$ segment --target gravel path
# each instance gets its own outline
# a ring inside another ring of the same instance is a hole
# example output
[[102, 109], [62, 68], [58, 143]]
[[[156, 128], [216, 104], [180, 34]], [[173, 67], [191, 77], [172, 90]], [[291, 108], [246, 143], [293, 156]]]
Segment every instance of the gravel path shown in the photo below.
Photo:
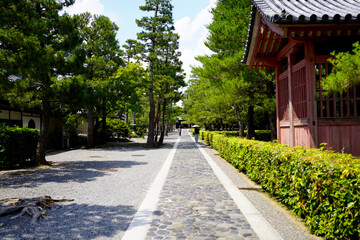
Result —
[[213, 171], [192, 140], [189, 135], [184, 133], [171, 167], [167, 180], [163, 188], [158, 206], [153, 216], [153, 219], [146, 240], [159, 239], [232, 239], [236, 240], [245, 239], [254, 240], [258, 239], [243, 215], [237, 207], [234, 202], [216, 176]]
[[52, 162], [54, 166], [34, 169], [7, 171], [0, 172], [0, 199], [9, 198], [27, 198], [48, 195], [55, 199], [64, 198], [70, 198], [75, 200], [69, 203], [64, 203], [62, 208], [50, 211], [46, 219], [41, 219], [34, 225], [30, 225], [30, 217], [23, 217], [13, 220], [8, 217], [0, 217], [0, 239], [120, 239], [129, 225], [147, 191], [167, 157], [177, 136], [168, 138], [165, 146], [158, 149], [146, 149], [144, 140], [90, 150], [77, 150], [54, 153], [47, 156], [47, 160]]

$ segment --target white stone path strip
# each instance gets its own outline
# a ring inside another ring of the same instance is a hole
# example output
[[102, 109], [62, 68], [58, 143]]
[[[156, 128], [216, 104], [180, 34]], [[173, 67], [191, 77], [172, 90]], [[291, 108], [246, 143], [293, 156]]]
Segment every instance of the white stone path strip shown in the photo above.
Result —
[[[253, 205], [240, 191], [235, 185], [225, 174], [211, 157], [200, 145], [196, 143], [196, 144], [200, 151], [207, 161], [213, 170], [215, 174], [223, 185], [230, 195], [239, 209], [245, 217], [252, 228], [259, 238], [261, 240], [281, 240], [283, 239], [279, 234], [270, 224], [258, 211]], [[195, 139], [191, 136], [191, 137], [195, 143]]]
[[[259, 238], [261, 240], [284, 240], [279, 234], [261, 214], [257, 210], [252, 204], [240, 191], [234, 184], [225, 174], [215, 162], [197, 142], [196, 144], [200, 151], [211, 167], [218, 178], [234, 201], [237, 206], [245, 217], [252, 228]], [[135, 216], [121, 240], [141, 240], [145, 238], [150, 225], [153, 212], [157, 205], [162, 188], [165, 182], [170, 168], [176, 152], [177, 147], [181, 138], [179, 137], [164, 164], [139, 208]], [[191, 136], [192, 139], [195, 143], [195, 139]]]
[[166, 160], [156, 178], [152, 184], [149, 190], [132, 221], [127, 230], [123, 236], [122, 240], [138, 240], [145, 239], [148, 230], [151, 222], [152, 215], [156, 207], [159, 200], [159, 196], [167, 177], [170, 168], [173, 160], [179, 143], [181, 138], [178, 138], [176, 142]]

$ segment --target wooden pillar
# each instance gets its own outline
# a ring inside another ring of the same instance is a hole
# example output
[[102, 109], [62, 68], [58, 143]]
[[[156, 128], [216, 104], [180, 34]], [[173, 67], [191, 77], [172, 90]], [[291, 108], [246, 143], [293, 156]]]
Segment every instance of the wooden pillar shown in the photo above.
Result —
[[318, 147], [318, 143], [317, 120], [317, 115], [316, 92], [316, 87], [315, 64], [315, 58], [314, 41], [305, 41], [305, 49], [306, 71], [306, 78], [307, 100], [307, 113], [309, 121], [308, 126], [308, 143], [311, 148], [314, 148]]
[[295, 135], [294, 120], [295, 112], [294, 114], [294, 109], [292, 101], [292, 95], [293, 75], [293, 66], [295, 62], [295, 57], [292, 53], [287, 56], [288, 60], [288, 83], [289, 103], [289, 112], [288, 110], [289, 116], [290, 132], [289, 141], [289, 145], [291, 146], [295, 146]]
[[280, 97], [279, 80], [279, 76], [281, 72], [281, 66], [282, 65], [278, 64], [275, 66], [276, 76], [276, 116], [277, 134], [277, 139], [278, 143], [282, 144], [281, 140], [281, 136], [280, 120]]

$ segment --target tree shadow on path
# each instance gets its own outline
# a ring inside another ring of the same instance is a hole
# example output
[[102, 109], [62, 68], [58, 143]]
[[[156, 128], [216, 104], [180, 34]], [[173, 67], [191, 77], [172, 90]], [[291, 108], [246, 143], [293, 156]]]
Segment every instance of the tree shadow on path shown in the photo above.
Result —
[[21, 188], [25, 187], [30, 188], [36, 187], [42, 184], [51, 182], [60, 183], [64, 183], [73, 182], [82, 183], [90, 181], [95, 181], [97, 178], [105, 176], [111, 173], [101, 170], [115, 170], [123, 168], [130, 168], [134, 166], [147, 164], [146, 162], [132, 161], [120, 161], [112, 160], [96, 161], [88, 160], [90, 161], [59, 162], [50, 167], [27, 170], [23, 171], [21, 170], [8, 172], [0, 175], [0, 188]]
[[48, 216], [43, 219], [39, 219], [35, 225], [30, 223], [31, 219], [29, 216], [25, 216], [15, 219], [10, 219], [10, 216], [0, 217], [0, 235], [2, 239], [83, 239], [106, 238], [112, 238], [118, 234], [122, 235], [129, 226], [136, 211], [134, 207], [121, 205], [117, 206], [104, 206], [98, 205], [76, 204], [64, 204], [62, 208], [56, 209], [48, 212]]

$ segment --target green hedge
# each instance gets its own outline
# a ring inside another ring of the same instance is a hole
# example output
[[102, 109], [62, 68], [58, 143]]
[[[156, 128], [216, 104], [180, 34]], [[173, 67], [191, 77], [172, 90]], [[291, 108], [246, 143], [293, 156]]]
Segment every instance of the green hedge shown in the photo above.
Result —
[[[271, 131], [269, 130], [255, 130], [255, 136], [256, 134], [255, 140], [264, 141], [271, 141]], [[234, 136], [239, 136], [239, 132], [237, 131], [212, 131], [215, 133], [223, 135], [229, 137]], [[247, 131], [245, 131], [245, 134], [247, 134]]]
[[9, 127], [0, 123], [0, 167], [8, 167], [20, 165], [31, 164], [35, 160], [36, 148], [39, 135], [39, 131], [35, 129], [28, 129], [16, 127]]
[[238, 169], [246, 174], [253, 180], [257, 182], [268, 192], [290, 208], [298, 215], [304, 219], [306, 224], [314, 234], [330, 239], [360, 239], [360, 160], [347, 154], [331, 153], [323, 149], [305, 149], [301, 147], [290, 147], [280, 144], [229, 137], [213, 132], [202, 131], [200, 135], [209, 145], [218, 150], [220, 155]]

